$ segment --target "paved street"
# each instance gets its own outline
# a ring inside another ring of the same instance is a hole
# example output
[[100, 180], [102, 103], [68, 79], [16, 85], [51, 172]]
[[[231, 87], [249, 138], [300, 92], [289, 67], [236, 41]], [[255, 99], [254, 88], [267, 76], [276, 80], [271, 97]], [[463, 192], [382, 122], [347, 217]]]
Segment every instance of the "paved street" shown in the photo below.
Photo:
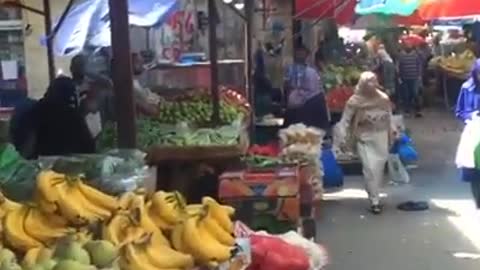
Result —
[[[383, 216], [372, 216], [366, 210], [368, 206], [360, 177], [348, 177], [343, 192], [327, 194], [327, 201], [322, 209], [318, 230], [318, 239], [328, 250], [331, 262], [327, 270], [475, 270], [480, 269], [480, 217], [476, 217], [468, 185], [460, 182], [453, 162], [460, 130], [456, 121], [446, 113], [429, 112], [424, 119], [408, 121], [408, 126], [412, 131], [421, 155], [420, 168], [411, 173], [412, 183], [405, 186], [387, 186], [386, 191], [386, 210]], [[395, 209], [396, 205], [407, 200], [427, 200], [431, 205], [431, 211], [414, 213], [401, 212]]]

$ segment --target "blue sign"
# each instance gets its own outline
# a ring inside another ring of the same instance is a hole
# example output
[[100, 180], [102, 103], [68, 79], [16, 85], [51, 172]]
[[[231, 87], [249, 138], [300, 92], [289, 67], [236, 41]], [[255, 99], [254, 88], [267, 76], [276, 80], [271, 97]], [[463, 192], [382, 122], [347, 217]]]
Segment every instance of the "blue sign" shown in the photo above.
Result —
[[356, 13], [361, 15], [378, 14], [399, 15], [404, 16], [408, 16], [412, 14], [418, 7], [420, 3], [420, 0], [359, 0], [355, 9]]

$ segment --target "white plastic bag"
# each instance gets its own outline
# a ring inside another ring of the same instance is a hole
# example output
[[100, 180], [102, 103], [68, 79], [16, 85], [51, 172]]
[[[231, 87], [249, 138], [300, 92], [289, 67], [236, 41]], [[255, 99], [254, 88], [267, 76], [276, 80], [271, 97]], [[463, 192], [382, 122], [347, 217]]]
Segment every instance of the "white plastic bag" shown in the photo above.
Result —
[[457, 167], [462, 168], [475, 168], [475, 158], [474, 151], [476, 147], [480, 142], [480, 117], [476, 116], [472, 120], [468, 122], [463, 131], [461, 136], [457, 150], [455, 162], [456, 162]]
[[397, 184], [408, 184], [410, 181], [410, 177], [398, 154], [389, 154], [388, 161], [388, 170], [390, 181]]

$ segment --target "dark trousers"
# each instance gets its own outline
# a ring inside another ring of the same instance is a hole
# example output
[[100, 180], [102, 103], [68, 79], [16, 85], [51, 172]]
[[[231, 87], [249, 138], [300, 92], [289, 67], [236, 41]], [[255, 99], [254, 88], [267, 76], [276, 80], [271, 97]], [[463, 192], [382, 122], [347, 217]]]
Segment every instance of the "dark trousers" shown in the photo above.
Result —
[[471, 181], [471, 188], [474, 199], [474, 200], [476, 204], [477, 209], [480, 209], [480, 180], [476, 180], [478, 181]]
[[420, 83], [419, 79], [402, 79], [401, 91], [400, 91], [399, 95], [401, 102], [403, 110], [408, 113], [408, 112], [417, 111], [419, 110], [418, 101], [418, 95], [420, 87]]

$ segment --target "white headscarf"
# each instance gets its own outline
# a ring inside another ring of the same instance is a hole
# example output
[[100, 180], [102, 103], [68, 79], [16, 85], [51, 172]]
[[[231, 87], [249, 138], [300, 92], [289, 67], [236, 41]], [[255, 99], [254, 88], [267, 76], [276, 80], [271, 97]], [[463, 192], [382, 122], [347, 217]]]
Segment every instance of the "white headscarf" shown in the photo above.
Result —
[[354, 95], [349, 99], [347, 104], [358, 109], [361, 109], [379, 107], [385, 109], [389, 109], [391, 105], [388, 96], [377, 88], [379, 87], [374, 85], [372, 90], [372, 86], [371, 82], [374, 80], [377, 81], [376, 75], [372, 72], [368, 71], [362, 73], [360, 77], [359, 81], [356, 87]]

